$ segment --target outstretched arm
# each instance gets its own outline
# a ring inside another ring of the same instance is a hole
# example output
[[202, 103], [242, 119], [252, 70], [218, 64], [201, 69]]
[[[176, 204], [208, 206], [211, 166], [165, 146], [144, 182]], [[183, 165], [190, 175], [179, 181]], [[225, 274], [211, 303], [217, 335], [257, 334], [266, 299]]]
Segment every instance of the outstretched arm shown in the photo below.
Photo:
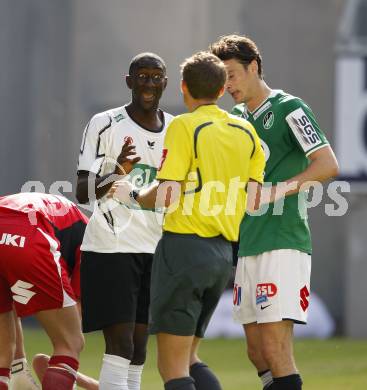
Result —
[[114, 198], [127, 205], [134, 201], [144, 208], [157, 208], [168, 207], [176, 201], [178, 200], [181, 192], [181, 183], [174, 181], [163, 181], [157, 182], [148, 187], [137, 192], [129, 182], [123, 180], [114, 182], [108, 194], [109, 197]]
[[[121, 177], [131, 172], [134, 164], [142, 159], [136, 155], [135, 146], [130, 144], [126, 141], [122, 147], [120, 154], [117, 159], [116, 163], [116, 167], [114, 171], [105, 175], [100, 177], [93, 173], [88, 171], [82, 170], [78, 172], [77, 186], [76, 191], [76, 197], [79, 203], [84, 204], [104, 196], [109, 190], [114, 182], [121, 179]], [[93, 193], [90, 193], [90, 189], [92, 189]], [[136, 157], [129, 158], [134, 155]]]

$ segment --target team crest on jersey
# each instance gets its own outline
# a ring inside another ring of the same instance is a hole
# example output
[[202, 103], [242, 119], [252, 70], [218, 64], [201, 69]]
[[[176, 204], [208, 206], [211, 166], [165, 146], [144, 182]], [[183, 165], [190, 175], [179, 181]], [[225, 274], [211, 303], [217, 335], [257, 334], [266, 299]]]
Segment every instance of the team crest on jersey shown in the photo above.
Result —
[[263, 122], [263, 127], [267, 130], [271, 128], [273, 126], [274, 122], [274, 114], [271, 110], [264, 115]]
[[124, 138], [124, 142], [128, 144], [129, 145], [133, 144], [133, 138], [130, 136], [125, 136]]

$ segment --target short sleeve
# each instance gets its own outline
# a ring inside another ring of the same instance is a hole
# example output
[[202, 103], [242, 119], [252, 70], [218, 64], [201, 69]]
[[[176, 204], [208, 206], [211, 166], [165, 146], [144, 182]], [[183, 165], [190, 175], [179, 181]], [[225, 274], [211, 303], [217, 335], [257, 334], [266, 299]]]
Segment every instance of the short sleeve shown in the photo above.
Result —
[[250, 129], [253, 136], [255, 146], [253, 154], [250, 161], [249, 178], [262, 184], [264, 180], [264, 173], [266, 160], [264, 151], [261, 145], [261, 141], [252, 125]]
[[302, 100], [293, 100], [289, 113], [285, 116], [290, 129], [291, 135], [299, 147], [304, 153], [307, 156], [313, 152], [329, 144], [325, 136], [320, 128], [312, 111]]
[[93, 117], [87, 125], [84, 131], [80, 151], [78, 163], [78, 171], [87, 171], [99, 174], [105, 157], [106, 141], [106, 130], [111, 127], [112, 121], [111, 117], [104, 113], [102, 114], [98, 114]]
[[189, 172], [192, 161], [192, 141], [189, 132], [181, 118], [175, 117], [167, 128], [161, 162], [156, 178], [159, 180], [163, 180], [184, 181]]

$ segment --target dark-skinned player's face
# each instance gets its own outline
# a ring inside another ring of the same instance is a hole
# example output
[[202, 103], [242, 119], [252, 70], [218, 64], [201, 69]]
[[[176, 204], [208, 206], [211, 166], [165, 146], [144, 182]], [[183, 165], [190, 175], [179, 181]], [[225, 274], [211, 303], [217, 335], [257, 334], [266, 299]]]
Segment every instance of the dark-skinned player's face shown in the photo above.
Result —
[[144, 59], [133, 71], [131, 75], [127, 76], [126, 81], [128, 86], [132, 92], [132, 101], [134, 105], [146, 111], [157, 109], [163, 92], [167, 84], [166, 72], [164, 66], [159, 61], [151, 59]]

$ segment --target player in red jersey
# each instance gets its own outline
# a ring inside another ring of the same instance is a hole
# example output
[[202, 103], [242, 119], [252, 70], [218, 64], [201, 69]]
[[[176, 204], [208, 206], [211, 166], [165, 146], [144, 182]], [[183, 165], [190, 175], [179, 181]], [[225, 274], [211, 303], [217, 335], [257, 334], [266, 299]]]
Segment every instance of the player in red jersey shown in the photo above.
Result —
[[53, 345], [53, 355], [49, 362], [49, 366], [42, 381], [42, 389], [47, 390], [69, 390], [73, 388], [79, 364], [79, 355], [84, 343], [76, 302], [77, 298], [74, 290], [78, 293], [79, 276], [78, 272], [79, 250], [87, 219], [72, 202], [61, 196], [33, 193], [22, 193], [0, 198], [0, 390], [7, 389], [15, 348], [15, 330], [16, 320], [13, 310], [13, 305], [18, 317], [34, 314], [47, 333]]

